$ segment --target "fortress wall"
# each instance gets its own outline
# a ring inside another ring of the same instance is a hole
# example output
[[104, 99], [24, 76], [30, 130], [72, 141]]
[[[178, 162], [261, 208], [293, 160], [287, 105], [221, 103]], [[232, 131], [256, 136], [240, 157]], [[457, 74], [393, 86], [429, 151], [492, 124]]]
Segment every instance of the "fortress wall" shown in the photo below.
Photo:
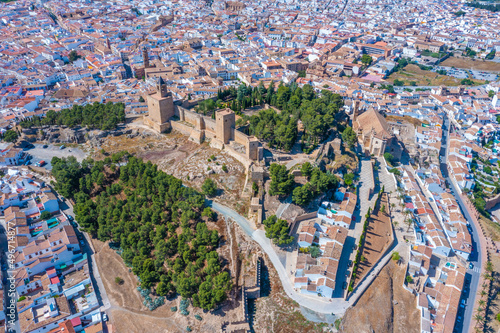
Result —
[[245, 146], [247, 149], [248, 147], [249, 137], [245, 134], [244, 133], [237, 130], [234, 130], [234, 140], [235, 142]]
[[204, 116], [203, 117], [203, 118], [205, 122], [205, 129], [209, 131], [211, 131], [215, 133], [216, 129], [216, 124], [215, 120], [212, 119], [208, 117]]
[[229, 145], [225, 145], [224, 147], [227, 153], [241, 163], [245, 167], [247, 174], [249, 169], [249, 168], [252, 163], [252, 161], [248, 159], [245, 155], [243, 155], [235, 150], [231, 147]]
[[185, 135], [190, 136], [193, 130], [194, 130], [193, 127], [190, 126], [177, 121], [171, 121], [171, 125], [172, 129], [177, 131]]
[[184, 113], [184, 121], [188, 122], [192, 124], [196, 127], [200, 120], [201, 115], [197, 113], [187, 110], [185, 110]]

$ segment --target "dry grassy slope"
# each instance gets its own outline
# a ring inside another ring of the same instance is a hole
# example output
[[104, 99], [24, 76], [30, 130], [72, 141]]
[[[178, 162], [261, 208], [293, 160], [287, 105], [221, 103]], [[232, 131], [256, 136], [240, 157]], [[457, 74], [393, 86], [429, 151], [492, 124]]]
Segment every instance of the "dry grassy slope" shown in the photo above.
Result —
[[428, 124], [428, 121], [424, 120], [422, 120], [408, 116], [404, 116], [400, 117], [401, 116], [394, 116], [390, 115], [386, 117], [387, 122], [388, 121], [394, 121], [407, 122], [415, 126], [421, 126], [422, 124], [423, 123]]
[[348, 310], [343, 318], [341, 331], [347, 333], [372, 332], [379, 333], [396, 333], [403, 332], [410, 333], [419, 331], [420, 325], [419, 313], [416, 307], [416, 298], [402, 287], [403, 281], [405, 274], [405, 265], [399, 266], [391, 261], [380, 273], [379, 275], [359, 300], [355, 307]]
[[[461, 84], [461, 79], [458, 79], [451, 76], [437, 74], [437, 73], [420, 69], [417, 65], [411, 64], [405, 67], [402, 71], [392, 73], [387, 80], [392, 85], [396, 79], [404, 81], [404, 85], [409, 86], [411, 81], [415, 81], [417, 86], [437, 86], [441, 85], [452, 86], [457, 86]], [[477, 80], [473, 79], [471, 80], [479, 84], [483, 84], [484, 81]]]
[[483, 70], [490, 71], [500, 71], [500, 63], [490, 62], [492, 61], [487, 61], [475, 60], [467, 58], [462, 58], [450, 57], [441, 63], [442, 67], [443, 66], [453, 67], [467, 69]]
[[[486, 327], [490, 328], [490, 331], [494, 332], [498, 332], [500, 329], [500, 322], [496, 320], [496, 316], [500, 311], [500, 299], [498, 296], [498, 292], [500, 289], [500, 283], [498, 282], [493, 283], [492, 293], [490, 294], [491, 300], [489, 304], [488, 311], [486, 318]], [[500, 226], [496, 223], [489, 219], [482, 216], [479, 221], [482, 226], [485, 233], [485, 236], [497, 242], [500, 241]], [[490, 259], [493, 265], [493, 269], [497, 277], [500, 270], [500, 256], [496, 253], [492, 253], [495, 251], [489, 251], [490, 255]]]
[[262, 333], [317, 333], [324, 332], [323, 328], [329, 325], [322, 323], [316, 323], [309, 321], [303, 316], [297, 303], [290, 299], [283, 290], [282, 285], [276, 270], [269, 260], [264, 254], [265, 262], [269, 270], [269, 278], [271, 286], [271, 292], [269, 296], [260, 298], [256, 300], [256, 308], [253, 327], [255, 332]]

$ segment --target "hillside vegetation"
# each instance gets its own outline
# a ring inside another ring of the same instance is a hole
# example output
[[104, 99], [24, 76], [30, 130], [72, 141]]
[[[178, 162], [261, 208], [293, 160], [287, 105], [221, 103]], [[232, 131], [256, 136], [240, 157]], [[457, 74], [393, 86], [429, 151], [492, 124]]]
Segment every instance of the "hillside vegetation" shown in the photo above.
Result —
[[95, 102], [84, 106], [78, 105], [73, 106], [72, 108], [64, 109], [58, 112], [51, 110], [47, 112], [45, 117], [35, 117], [23, 121], [19, 124], [24, 128], [38, 127], [45, 125], [64, 125], [70, 127], [80, 126], [85, 126], [91, 129], [110, 130], [116, 128], [117, 125], [125, 121], [125, 105], [122, 103], [113, 104], [111, 101], [105, 104]]
[[155, 288], [156, 294], [163, 296], [179, 294], [183, 297], [191, 299], [194, 306], [209, 310], [226, 299], [227, 293], [232, 287], [230, 275], [224, 268], [216, 250], [219, 240], [217, 231], [208, 229], [201, 217], [213, 218], [213, 213], [205, 204], [204, 196], [191, 188], [183, 186], [180, 180], [157, 169], [156, 165], [131, 156], [127, 153], [117, 153], [102, 161], [84, 160], [80, 165], [73, 156], [66, 159], [52, 158], [53, 174], [57, 181], [56, 188], [62, 195], [75, 200], [75, 218], [85, 230], [102, 241], [110, 241], [120, 248], [122, 258], [139, 278], [143, 288]]

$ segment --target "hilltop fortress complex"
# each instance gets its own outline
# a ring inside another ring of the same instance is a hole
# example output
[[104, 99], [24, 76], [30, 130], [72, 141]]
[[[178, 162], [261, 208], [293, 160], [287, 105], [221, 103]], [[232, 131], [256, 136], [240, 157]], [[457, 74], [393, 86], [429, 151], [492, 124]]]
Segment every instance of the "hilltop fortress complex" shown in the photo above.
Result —
[[161, 77], [157, 80], [156, 92], [146, 96], [149, 114], [144, 117], [144, 123], [157, 132], [161, 133], [172, 129], [188, 136], [190, 140], [199, 144], [208, 139], [212, 147], [220, 149], [224, 149], [232, 156], [242, 163], [248, 171], [252, 164], [259, 164], [263, 159], [263, 148], [258, 139], [253, 136], [249, 136], [235, 128], [235, 114], [231, 109], [227, 109], [216, 111], [215, 120], [208, 117], [186, 109], [180, 106], [174, 104], [172, 94], [168, 90], [166, 84]]

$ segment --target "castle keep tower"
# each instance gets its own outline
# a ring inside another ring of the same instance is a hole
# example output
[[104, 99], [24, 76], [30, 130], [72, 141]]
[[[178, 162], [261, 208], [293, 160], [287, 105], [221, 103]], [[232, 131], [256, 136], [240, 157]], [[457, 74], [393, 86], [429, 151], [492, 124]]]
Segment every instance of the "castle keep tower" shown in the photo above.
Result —
[[227, 109], [221, 110], [216, 112], [216, 132], [215, 134], [216, 138], [226, 144], [232, 139], [232, 132], [234, 131], [235, 123], [235, 114], [232, 110]]
[[174, 107], [172, 94], [168, 90], [167, 86], [163, 79], [160, 77], [157, 82], [156, 93], [147, 96], [147, 101], [149, 114], [145, 118], [145, 123], [160, 133], [166, 131], [170, 126], [169, 119], [174, 116]]

